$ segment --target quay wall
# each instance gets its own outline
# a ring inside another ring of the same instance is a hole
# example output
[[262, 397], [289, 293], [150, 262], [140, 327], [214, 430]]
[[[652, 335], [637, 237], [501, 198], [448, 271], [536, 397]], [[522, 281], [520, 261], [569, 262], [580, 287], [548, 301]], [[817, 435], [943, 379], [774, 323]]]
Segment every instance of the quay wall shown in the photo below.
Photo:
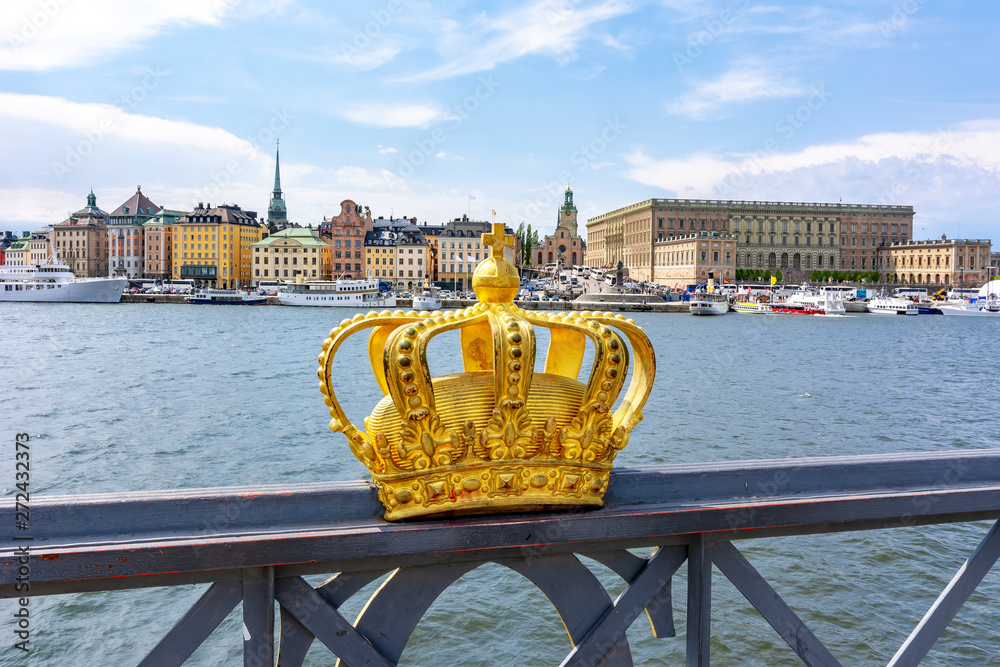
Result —
[[[668, 313], [689, 313], [688, 302], [674, 301], [666, 302], [653, 297], [638, 295], [584, 295], [573, 301], [517, 301], [518, 306], [526, 310], [567, 311], [661, 312]], [[145, 294], [124, 294], [121, 303], [184, 303], [184, 295]], [[469, 299], [446, 299], [442, 301], [443, 308], [450, 309], [464, 308], [475, 305], [476, 301]], [[846, 302], [845, 306], [848, 313], [864, 313], [868, 311], [863, 302]], [[410, 309], [413, 302], [409, 299], [397, 299], [397, 309]], [[268, 297], [268, 305], [280, 305], [276, 297]]]

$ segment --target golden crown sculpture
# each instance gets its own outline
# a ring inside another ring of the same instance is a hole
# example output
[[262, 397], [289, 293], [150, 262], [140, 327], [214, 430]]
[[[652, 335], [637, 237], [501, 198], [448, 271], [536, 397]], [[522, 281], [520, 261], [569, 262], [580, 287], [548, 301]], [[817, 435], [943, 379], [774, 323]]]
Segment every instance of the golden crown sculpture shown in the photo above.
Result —
[[[343, 320], [324, 341], [319, 359], [319, 386], [331, 415], [330, 430], [344, 433], [355, 456], [370, 469], [389, 520], [444, 513], [476, 513], [538, 509], [559, 506], [601, 506], [615, 455], [625, 446], [651, 390], [656, 364], [649, 338], [633, 321], [611, 313], [529, 313], [512, 304], [520, 286], [517, 271], [503, 256], [503, 247], [514, 243], [501, 224], [493, 224], [492, 233], [482, 235], [483, 244], [492, 247], [492, 255], [478, 266], [472, 282], [479, 304], [460, 311], [370, 313]], [[363, 329], [372, 329], [368, 343], [369, 360], [384, 397], [365, 421], [364, 433], [348, 420], [334, 393], [334, 357], [343, 340]], [[432, 379], [426, 353], [429, 341], [439, 333], [459, 329], [464, 372]], [[550, 329], [550, 342], [543, 373], [535, 372], [535, 325]], [[594, 362], [587, 385], [577, 381], [588, 339], [594, 343]], [[629, 374], [628, 340], [636, 361], [629, 387], [617, 410], [610, 412]]]

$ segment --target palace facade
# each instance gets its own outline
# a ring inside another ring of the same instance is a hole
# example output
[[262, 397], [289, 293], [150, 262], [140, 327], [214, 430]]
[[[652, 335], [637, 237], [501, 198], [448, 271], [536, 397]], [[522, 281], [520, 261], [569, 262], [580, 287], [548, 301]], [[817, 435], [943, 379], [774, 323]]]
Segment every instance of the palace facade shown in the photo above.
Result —
[[736, 238], [732, 268], [780, 270], [788, 280], [805, 279], [812, 270], [877, 270], [879, 247], [912, 240], [913, 206], [679, 199], [650, 199], [591, 218], [587, 222], [587, 265], [596, 268], [615, 266], [620, 260], [633, 279], [646, 280], [665, 271], [667, 267], [656, 264], [663, 255], [655, 249], [655, 244], [692, 234], [711, 236], [727, 234]]
[[943, 235], [940, 240], [910, 241], [895, 243], [881, 249], [879, 270], [884, 274], [897, 276], [896, 281], [919, 284], [961, 287], [977, 287], [987, 281], [990, 274], [991, 240], [948, 239]]

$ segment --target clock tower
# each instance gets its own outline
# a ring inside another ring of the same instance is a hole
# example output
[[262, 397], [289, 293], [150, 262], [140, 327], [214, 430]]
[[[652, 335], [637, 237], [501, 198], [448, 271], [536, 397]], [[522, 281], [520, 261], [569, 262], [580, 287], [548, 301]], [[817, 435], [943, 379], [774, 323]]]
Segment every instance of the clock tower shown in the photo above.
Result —
[[573, 191], [568, 185], [564, 194], [564, 203], [559, 211], [557, 223], [557, 228], [561, 227], [565, 228], [569, 231], [571, 236], [577, 236], [577, 209], [573, 202]]

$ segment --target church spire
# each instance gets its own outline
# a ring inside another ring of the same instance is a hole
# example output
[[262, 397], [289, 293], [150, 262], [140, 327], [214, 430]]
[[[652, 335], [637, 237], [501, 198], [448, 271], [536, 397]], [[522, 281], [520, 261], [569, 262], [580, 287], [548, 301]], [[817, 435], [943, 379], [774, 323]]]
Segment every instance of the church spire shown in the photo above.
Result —
[[276, 139], [276, 158], [274, 182], [273, 196], [275, 196], [280, 199], [281, 198], [280, 175], [280, 163], [278, 141]]
[[287, 219], [287, 212], [280, 185], [280, 168], [278, 146], [276, 141], [276, 161], [275, 168], [274, 187], [268, 209], [267, 223], [282, 228], [286, 227]]

